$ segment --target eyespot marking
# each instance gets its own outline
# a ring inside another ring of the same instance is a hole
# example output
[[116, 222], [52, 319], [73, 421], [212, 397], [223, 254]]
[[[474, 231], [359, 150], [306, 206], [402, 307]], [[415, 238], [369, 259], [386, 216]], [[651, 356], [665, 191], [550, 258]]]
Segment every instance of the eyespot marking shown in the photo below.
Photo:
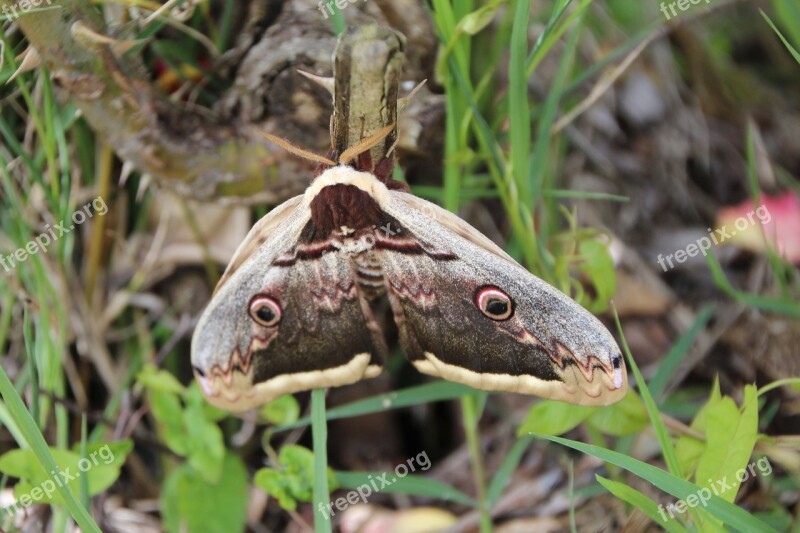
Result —
[[252, 320], [264, 327], [270, 327], [274, 326], [281, 320], [282, 314], [281, 306], [272, 298], [264, 294], [258, 294], [251, 299], [249, 306], [249, 313]]
[[513, 316], [514, 310], [514, 303], [511, 297], [499, 288], [495, 286], [482, 286], [476, 292], [474, 302], [480, 311], [487, 317], [496, 321], [504, 321], [509, 319]]

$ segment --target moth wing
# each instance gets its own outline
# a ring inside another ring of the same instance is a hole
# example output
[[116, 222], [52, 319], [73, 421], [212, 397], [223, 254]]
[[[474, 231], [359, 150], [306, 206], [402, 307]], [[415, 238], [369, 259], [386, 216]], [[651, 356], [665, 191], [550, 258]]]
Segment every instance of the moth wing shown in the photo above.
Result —
[[494, 242], [455, 214], [437, 205], [411, 194], [399, 193], [398, 202], [410, 212], [417, 212], [432, 219], [454, 233], [491, 253], [516, 265], [518, 263]]
[[237, 248], [216, 287], [215, 294], [221, 287], [225, 285], [230, 277], [241, 268], [242, 264], [249, 259], [257, 257], [260, 261], [270, 263], [284, 251], [286, 242], [296, 243], [303, 229], [310, 218], [310, 211], [302, 209], [304, 195], [298, 195], [288, 200], [273, 209], [258, 221], [251, 229]]
[[[243, 411], [263, 404], [281, 395], [318, 387], [339, 386], [377, 375], [386, 352], [385, 342], [379, 328], [354, 280], [353, 268], [349, 258], [335, 250], [312, 259], [296, 259], [291, 265], [280, 262], [280, 257], [289, 256], [298, 244], [311, 217], [300, 196], [281, 205], [256, 224], [240, 246], [215, 291], [215, 295], [198, 322], [192, 341], [192, 361], [196, 375], [210, 403], [231, 411]], [[278, 323], [266, 326], [251, 318], [250, 307], [256, 297], [277, 304]]]
[[[469, 225], [435, 205], [402, 192], [391, 192], [391, 199], [382, 209], [400, 224], [399, 238], [412, 238], [420, 243], [424, 253], [408, 253], [410, 246], [382, 249], [388, 297], [400, 332], [400, 343], [406, 355], [419, 371], [481, 389], [527, 393], [584, 405], [605, 405], [620, 399], [625, 394], [627, 378], [623, 360], [616, 342], [599, 320], [561, 292], [529, 273], [492, 242]], [[485, 290], [495, 287], [511, 298], [511, 316], [503, 321], [490, 318], [478, 308], [477, 297]]]

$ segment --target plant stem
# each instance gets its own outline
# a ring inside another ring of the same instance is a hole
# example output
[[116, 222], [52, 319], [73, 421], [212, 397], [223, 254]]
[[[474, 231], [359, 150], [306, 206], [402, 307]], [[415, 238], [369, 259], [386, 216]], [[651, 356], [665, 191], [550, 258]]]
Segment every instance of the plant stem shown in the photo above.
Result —
[[473, 474], [476, 490], [476, 498], [480, 515], [480, 533], [488, 533], [492, 531], [492, 523], [487, 505], [485, 475], [481, 452], [477, 425], [479, 417], [478, 410], [478, 400], [485, 396], [477, 395], [467, 395], [461, 398], [462, 415], [465, 434], [472, 464]]
[[316, 533], [328, 533], [332, 532], [330, 518], [323, 512], [330, 501], [327, 472], [327, 424], [325, 410], [325, 389], [318, 388], [311, 391], [311, 404], [312, 436], [314, 456], [314, 477], [313, 492], [314, 506], [313, 510], [315, 530]]

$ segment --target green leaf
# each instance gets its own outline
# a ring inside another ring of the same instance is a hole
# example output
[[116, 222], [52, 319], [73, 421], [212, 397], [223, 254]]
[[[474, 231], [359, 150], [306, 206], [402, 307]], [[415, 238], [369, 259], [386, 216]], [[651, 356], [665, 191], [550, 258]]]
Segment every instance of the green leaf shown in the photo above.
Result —
[[215, 423], [204, 418], [204, 411], [202, 405], [189, 405], [183, 413], [183, 423], [185, 430], [183, 438], [187, 443], [187, 453], [189, 462], [195, 470], [201, 474], [206, 481], [213, 484], [218, 480], [222, 472], [225, 451], [224, 438], [221, 430]]
[[[616, 308], [612, 302], [615, 324], [620, 336], [623, 351], [633, 373], [649, 418], [662, 451], [663, 457], [669, 471], [672, 475], [682, 480], [684, 475], [674, 444], [666, 428], [657, 405], [632, 355], [622, 328]], [[707, 518], [704, 511], [690, 507], [688, 513], [696, 524], [704, 525], [711, 522]]]
[[[683, 472], [690, 474], [694, 472], [699, 459], [706, 449], [706, 442], [689, 435], [681, 435], [678, 440], [676, 446], [676, 454], [680, 463]], [[690, 426], [694, 431], [701, 434], [705, 434], [706, 428], [706, 418], [708, 410], [721, 401], [721, 395], [718, 380], [715, 380], [709, 399], [698, 412]]]
[[616, 288], [616, 279], [613, 261], [607, 244], [593, 238], [581, 241], [579, 245], [579, 250], [582, 261], [582, 271], [588, 276], [596, 294], [594, 299], [586, 306], [591, 312], [601, 312], [607, 309], [609, 301], [613, 298]]
[[79, 492], [81, 480], [86, 480], [89, 495], [99, 494], [112, 485], [119, 478], [121, 466], [133, 446], [132, 441], [121, 441], [112, 448], [110, 444], [96, 444], [87, 450], [87, 456], [83, 459], [78, 453], [68, 450], [50, 448], [49, 450], [55, 460], [57, 467], [47, 472], [41, 465], [32, 449], [18, 449], [10, 451], [0, 457], [0, 472], [20, 479], [15, 488], [15, 493], [19, 498], [30, 497], [33, 502], [64, 504], [64, 500], [57, 490], [60, 485], [66, 485], [74, 492]]
[[260, 410], [260, 418], [275, 426], [289, 425], [294, 423], [299, 419], [300, 407], [294, 396], [287, 394], [275, 399], [263, 406]]
[[187, 462], [172, 472], [165, 481], [160, 502], [164, 528], [171, 533], [207, 533], [244, 531], [248, 496], [247, 471], [239, 458], [229, 453], [224, 458], [220, 475], [216, 483], [210, 483]]
[[185, 391], [185, 387], [170, 373], [164, 370], [159, 369], [151, 364], [144, 366], [137, 376], [137, 382], [141, 385], [148, 389], [177, 394], [182, 396]]
[[533, 432], [545, 434], [558, 435], [568, 432], [576, 427], [595, 412], [595, 408], [575, 405], [553, 400], [546, 400], [539, 402], [532, 406], [525, 420], [520, 427], [517, 433], [520, 436]]
[[[263, 490], [277, 499], [283, 508], [289, 510], [296, 509], [297, 501], [309, 502], [313, 500], [314, 456], [312, 451], [298, 445], [286, 445], [280, 450], [278, 458], [279, 465], [275, 468], [263, 468], [256, 472], [254, 483]], [[336, 488], [336, 478], [333, 471], [328, 468], [328, 483], [332, 490]]]
[[149, 397], [151, 407], [151, 411], [158, 422], [166, 426], [180, 428], [181, 424], [182, 410], [183, 410], [179, 396], [172, 392], [155, 389], [150, 392]]
[[230, 413], [224, 410], [211, 405], [205, 398], [197, 382], [194, 380], [188, 388], [184, 397], [187, 405], [196, 405], [202, 407], [203, 415], [204, 418], [210, 421], [216, 422], [230, 416]]
[[181, 402], [179, 395], [172, 391], [159, 388], [151, 389], [149, 393], [151, 408], [154, 416], [159, 423], [161, 434], [165, 443], [174, 453], [187, 458], [194, 469], [209, 483], [215, 483], [221, 474], [225, 452], [224, 437], [216, 422], [218, 411], [209, 409], [198, 387], [191, 387], [184, 392], [185, 406]]
[[666, 514], [663, 506], [659, 506], [644, 494], [623, 483], [621, 483], [596, 475], [597, 481], [612, 494], [621, 500], [633, 506], [641, 511], [650, 518], [652, 522], [662, 527], [671, 533], [679, 533], [687, 531], [682, 526]]
[[624, 436], [639, 433], [649, 425], [649, 419], [646, 408], [637, 394], [630, 390], [620, 401], [608, 406], [596, 408], [586, 422], [592, 427], [606, 434], [617, 436]]
[[183, 423], [183, 409], [180, 401], [177, 395], [173, 393], [155, 389], [150, 392], [149, 397], [152, 412], [154, 417], [161, 426], [162, 434], [165, 444], [175, 453], [182, 456], [188, 456], [190, 443], [187, 441]]
[[266, 467], [257, 471], [254, 478], [254, 484], [271, 496], [277, 499], [278, 503], [283, 509], [292, 511], [296, 510], [297, 500], [290, 490], [284, 474], [271, 468]]
[[[107, 465], [114, 465], [120, 467], [124, 464], [128, 454], [134, 449], [133, 441], [128, 439], [112, 442], [96, 442], [91, 444], [87, 444], [86, 456], [94, 461], [96, 460]], [[80, 454], [78, 449], [72, 449], [76, 454]], [[80, 447], [78, 442], [74, 448]]]
[[[654, 485], [661, 490], [668, 493], [677, 498], [684, 500], [708, 489], [702, 488], [656, 467], [614, 451], [591, 445], [554, 436], [531, 434], [534, 436], [556, 442], [618, 466], [633, 473]], [[776, 530], [756, 518], [745, 510], [717, 496], [711, 494], [705, 502], [705, 507], [713, 516], [738, 530], [745, 532], [754, 531], [776, 533]]]
[[777, 18], [786, 31], [790, 40], [800, 46], [800, 7], [795, 0], [772, 0], [771, 4]]
[[709, 408], [706, 415], [706, 449], [699, 459], [695, 478], [700, 485], [712, 488], [717, 488], [717, 481], [727, 481], [728, 489], [721, 485], [719, 495], [730, 502], [734, 501], [741, 482], [737, 475], [740, 471], [744, 471], [752, 454], [757, 439], [758, 419], [757, 391], [755, 386], [749, 385], [745, 387], [745, 397], [741, 412], [732, 399], [725, 397]]

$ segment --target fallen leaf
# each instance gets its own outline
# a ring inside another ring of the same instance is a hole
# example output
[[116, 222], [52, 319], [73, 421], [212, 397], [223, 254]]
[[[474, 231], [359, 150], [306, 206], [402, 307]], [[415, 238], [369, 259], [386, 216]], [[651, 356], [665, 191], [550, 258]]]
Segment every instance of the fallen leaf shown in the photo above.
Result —
[[[716, 218], [716, 233], [720, 239], [720, 244], [734, 244], [744, 249], [754, 252], [764, 252], [767, 243], [792, 264], [800, 264], [800, 198], [792, 192], [787, 192], [779, 196], [762, 195], [762, 204], [755, 208], [751, 198], [737, 205], [719, 209]], [[719, 229], [726, 229], [731, 238], [724, 238], [724, 233], [720, 234]]]

